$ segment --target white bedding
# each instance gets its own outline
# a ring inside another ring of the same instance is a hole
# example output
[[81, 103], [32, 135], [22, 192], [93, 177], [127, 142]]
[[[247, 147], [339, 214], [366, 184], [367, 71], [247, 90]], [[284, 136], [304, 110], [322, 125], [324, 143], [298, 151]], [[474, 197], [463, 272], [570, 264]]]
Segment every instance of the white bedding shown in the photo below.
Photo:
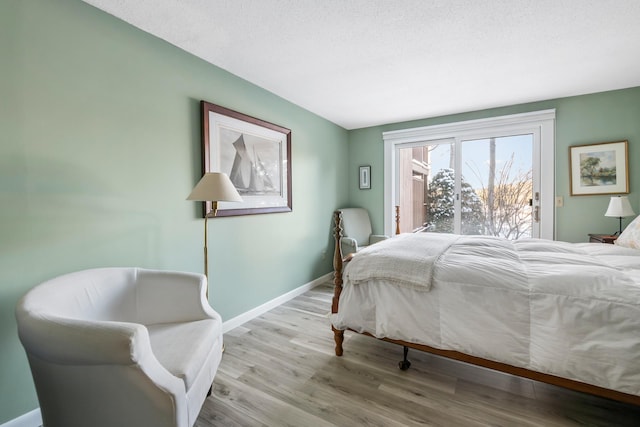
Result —
[[[390, 276], [387, 268], [378, 276], [354, 284], [350, 278], [352, 265], [358, 267], [359, 259], [367, 254], [360, 251], [346, 267], [338, 313], [332, 315], [332, 324], [339, 329], [348, 328], [382, 337], [402, 340], [460, 352], [640, 396], [640, 250], [602, 244], [578, 244], [534, 239], [513, 241], [483, 236], [462, 236], [415, 233], [412, 238], [402, 237], [411, 246], [416, 239], [422, 248], [431, 241], [436, 246], [426, 249], [433, 264], [428, 270], [432, 280], [423, 286], [405, 286]], [[377, 253], [398, 237], [375, 244]], [[408, 268], [402, 263], [403, 278]]]

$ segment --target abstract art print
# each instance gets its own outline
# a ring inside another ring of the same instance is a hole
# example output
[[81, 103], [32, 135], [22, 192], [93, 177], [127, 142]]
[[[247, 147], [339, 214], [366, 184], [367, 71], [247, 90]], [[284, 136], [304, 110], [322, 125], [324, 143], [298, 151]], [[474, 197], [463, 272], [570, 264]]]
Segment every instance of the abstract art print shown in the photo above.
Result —
[[[203, 172], [221, 172], [226, 173], [243, 199], [243, 202], [219, 202], [217, 216], [229, 216], [292, 211], [291, 182], [291, 130], [205, 101], [201, 101], [202, 127]], [[211, 202], [205, 202], [205, 216], [211, 211]]]
[[623, 141], [574, 146], [570, 146], [570, 181], [571, 195], [592, 195], [615, 194], [629, 194], [628, 161], [628, 141]]

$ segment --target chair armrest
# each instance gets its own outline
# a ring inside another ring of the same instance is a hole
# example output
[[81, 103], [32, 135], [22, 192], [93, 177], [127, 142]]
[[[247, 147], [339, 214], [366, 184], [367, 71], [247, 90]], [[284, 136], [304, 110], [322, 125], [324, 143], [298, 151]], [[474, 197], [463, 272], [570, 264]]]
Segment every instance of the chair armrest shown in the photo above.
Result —
[[[142, 325], [124, 322], [104, 321], [90, 321], [37, 315], [18, 308], [16, 314], [18, 318], [18, 334], [28, 356], [35, 380], [39, 374], [45, 379], [49, 378], [42, 369], [48, 372], [54, 371], [53, 365], [63, 369], [71, 382], [84, 378], [97, 384], [107, 383], [116, 384], [126, 390], [128, 386], [137, 391], [128, 395], [127, 405], [143, 411], [151, 404], [151, 411], [158, 411], [152, 402], [162, 401], [177, 414], [178, 419], [186, 419], [187, 405], [185, 399], [185, 383], [162, 366], [152, 351], [147, 328]], [[92, 393], [91, 399], [108, 401], [110, 393], [99, 388]], [[78, 391], [72, 387], [61, 394], [73, 396]]]
[[65, 365], [77, 364], [82, 365], [106, 365], [111, 364], [128, 365], [135, 364], [146, 358], [152, 353], [147, 329], [142, 325], [133, 323], [109, 321], [84, 320], [65, 318], [49, 315], [42, 316], [24, 311], [19, 306], [17, 312], [19, 337], [28, 353], [33, 354], [44, 360]]
[[207, 280], [204, 275], [195, 273], [158, 271], [139, 269], [136, 281], [136, 290], [138, 323], [149, 324], [184, 322], [213, 318], [221, 320], [219, 314], [212, 309], [206, 297]]
[[373, 244], [389, 238], [389, 236], [383, 235], [371, 235], [369, 240], [370, 244]]
[[342, 254], [341, 254], [343, 258], [349, 255], [349, 254], [357, 252], [358, 248], [358, 245], [356, 240], [352, 238], [346, 237], [342, 237], [340, 241], [341, 248]]

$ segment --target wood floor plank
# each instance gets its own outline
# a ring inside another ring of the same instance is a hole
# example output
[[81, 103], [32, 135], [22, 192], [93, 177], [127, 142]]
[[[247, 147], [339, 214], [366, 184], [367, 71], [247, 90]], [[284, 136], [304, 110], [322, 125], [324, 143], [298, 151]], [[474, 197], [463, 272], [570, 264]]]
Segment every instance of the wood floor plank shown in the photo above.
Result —
[[234, 379], [221, 375], [217, 377], [213, 396], [245, 415], [245, 422], [257, 423], [269, 426], [296, 427], [305, 426], [331, 427], [334, 425], [294, 405], [288, 403], [256, 388]]
[[402, 347], [350, 332], [345, 333], [344, 356], [336, 357], [328, 313], [330, 309], [333, 287], [329, 284], [323, 284], [225, 334], [225, 352], [214, 382], [213, 395], [207, 398], [195, 426], [199, 427], [326, 426], [501, 426], [554, 427], [577, 426], [640, 426], [640, 407], [611, 401], [412, 350], [408, 354], [413, 366], [407, 371], [398, 370], [398, 363], [402, 358]]
[[[330, 385], [312, 378], [292, 384], [275, 372], [265, 375], [265, 372], [258, 372], [262, 369], [254, 369], [239, 379], [254, 388], [258, 389], [286, 403], [294, 405], [335, 425], [355, 425], [390, 426], [395, 425], [399, 426], [406, 425], [379, 414], [369, 408], [363, 411], [361, 405], [353, 401], [352, 395], [343, 396], [336, 400], [336, 393], [332, 391]], [[333, 357], [326, 362], [332, 363]], [[357, 395], [353, 395], [357, 400]]]

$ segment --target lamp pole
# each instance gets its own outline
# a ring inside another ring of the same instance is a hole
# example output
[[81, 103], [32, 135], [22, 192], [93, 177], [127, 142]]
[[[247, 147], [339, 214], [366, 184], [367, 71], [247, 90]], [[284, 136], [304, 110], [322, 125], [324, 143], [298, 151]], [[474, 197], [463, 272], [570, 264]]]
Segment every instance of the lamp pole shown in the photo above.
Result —
[[[204, 273], [207, 279], [207, 286], [209, 281], [208, 268], [208, 249], [207, 245], [208, 239], [208, 217], [216, 217], [218, 208], [218, 201], [242, 202], [242, 198], [227, 175], [219, 172], [207, 172], [200, 180], [187, 198], [187, 200], [210, 202], [212, 203], [212, 210], [209, 212], [205, 212], [204, 219]], [[208, 296], [208, 285], [207, 287], [207, 298]]]

